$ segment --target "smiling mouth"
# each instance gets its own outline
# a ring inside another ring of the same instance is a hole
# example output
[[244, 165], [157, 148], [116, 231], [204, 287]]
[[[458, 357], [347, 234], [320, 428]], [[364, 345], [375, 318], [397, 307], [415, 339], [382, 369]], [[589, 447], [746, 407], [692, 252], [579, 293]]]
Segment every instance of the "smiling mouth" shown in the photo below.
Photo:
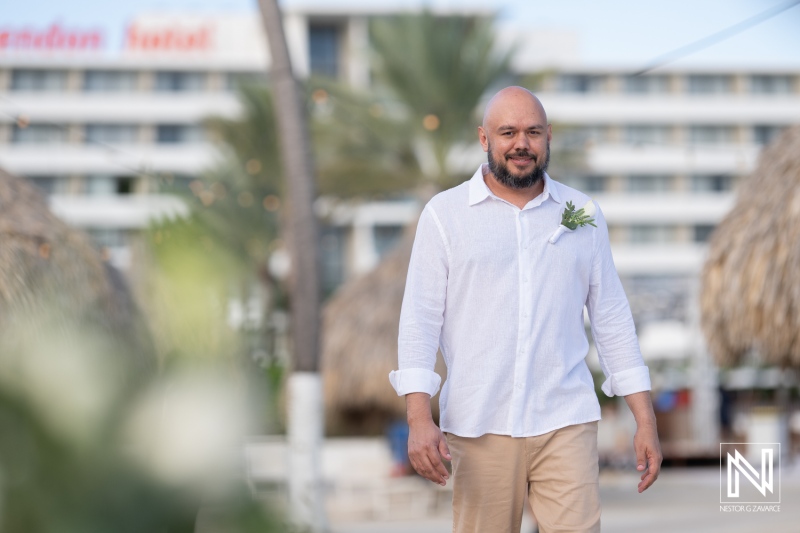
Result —
[[511, 156], [506, 158], [519, 166], [525, 166], [529, 164], [533, 161], [533, 158], [529, 156]]

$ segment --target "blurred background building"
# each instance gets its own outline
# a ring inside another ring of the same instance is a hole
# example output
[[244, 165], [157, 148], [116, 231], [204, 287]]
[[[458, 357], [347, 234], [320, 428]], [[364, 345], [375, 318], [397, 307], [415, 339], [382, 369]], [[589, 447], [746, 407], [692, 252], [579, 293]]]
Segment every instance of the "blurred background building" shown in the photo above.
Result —
[[[630, 298], [644, 354], [653, 372], [655, 394], [665, 425], [672, 427], [676, 454], [712, 453], [717, 442], [717, 378], [701, 344], [696, 309], [697, 282], [710, 233], [732, 206], [736, 185], [753, 170], [761, 148], [789, 125], [800, 122], [800, 70], [770, 67], [749, 70], [669, 67], [639, 77], [620, 67], [582, 66], [577, 59], [576, 35], [568, 31], [528, 32], [504, 29], [499, 33], [519, 46], [512, 65], [516, 77], [539, 94], [554, 125], [554, 145], [582, 152], [582, 164], [554, 178], [594, 196], [606, 214], [616, 265]], [[165, 189], [186, 187], [219, 158], [203, 122], [208, 116], [235, 117], [240, 110], [237, 88], [243, 80], [263, 79], [269, 62], [257, 14], [214, 15], [154, 13], [137, 15], [126, 25], [120, 47], [99, 30], [67, 27], [54, 20], [35, 27], [4, 27], [0, 32], [0, 165], [10, 172], [28, 178], [47, 194], [53, 211], [72, 225], [86, 230], [115, 265], [126, 271], [131, 265], [130, 240], [152, 220], [186, 212], [185, 206]], [[288, 8], [284, 19], [295, 70], [303, 77], [319, 74], [365, 90], [371, 83], [368, 22], [376, 10], [340, 7], [332, 8]], [[420, 205], [412, 198], [331, 206], [321, 199], [318, 210], [326, 222], [322, 241], [327, 289], [372, 269], [400, 238], [404, 227], [414, 221]], [[485, 159], [477, 143], [460, 164], [471, 171]]]
[[[116, 265], [126, 268], [128, 236], [151, 218], [181, 207], [159, 193], [157, 176], [186, 185], [216, 158], [201, 123], [208, 116], [234, 116], [240, 108], [235, 90], [242, 79], [263, 77], [268, 60], [257, 16], [139, 15], [127, 27], [122, 49], [113, 51], [100, 30], [72, 30], [55, 22], [35, 28], [5, 29], [0, 50], [0, 160], [7, 170], [30, 179], [49, 195], [54, 209], [68, 221], [91, 232], [99, 246], [109, 247]], [[618, 272], [644, 289], [657, 286], [655, 278], [692, 278], [699, 270], [705, 240], [731, 204], [735, 184], [754, 168], [759, 149], [787, 126], [800, 120], [800, 72], [770, 69], [739, 71], [663, 68], [654, 74], [635, 76], [618, 68], [576, 68], [568, 47], [560, 56], [543, 58], [536, 47], [542, 38], [536, 33], [514, 58], [514, 68], [520, 76], [530, 76], [556, 127], [555, 143], [586, 149], [586, 172], [554, 177], [596, 197], [607, 213]], [[320, 10], [290, 11], [285, 21], [297, 73], [329, 76], [362, 88], [370, 86], [367, 21], [373, 11]], [[343, 263], [340, 280], [372, 268], [415, 214], [413, 207], [363, 206], [334, 218], [336, 226], [347, 228], [338, 252]], [[654, 301], [657, 313], [683, 319], [684, 308], [674, 302]], [[478, 150], [465, 167], [477, 165], [483, 158]], [[570, 32], [554, 34], [569, 43]]]

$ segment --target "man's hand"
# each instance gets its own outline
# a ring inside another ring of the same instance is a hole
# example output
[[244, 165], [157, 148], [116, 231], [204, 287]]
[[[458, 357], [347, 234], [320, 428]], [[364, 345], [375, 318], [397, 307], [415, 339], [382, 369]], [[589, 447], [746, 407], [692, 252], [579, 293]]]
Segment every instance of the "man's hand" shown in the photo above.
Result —
[[637, 470], [643, 472], [638, 485], [638, 492], [641, 493], [653, 484], [658, 477], [661, 468], [662, 456], [657, 431], [655, 426], [644, 425], [638, 427], [634, 437], [634, 448], [637, 460]]
[[411, 464], [415, 471], [425, 478], [440, 485], [445, 486], [449, 475], [441, 459], [452, 460], [445, 438], [439, 427], [432, 420], [430, 410], [430, 395], [423, 393], [411, 393], [406, 396], [407, 402], [409, 430], [408, 453]]
[[649, 391], [643, 391], [624, 396], [627, 403], [637, 423], [637, 430], [634, 437], [634, 449], [637, 460], [637, 470], [642, 472], [641, 480], [638, 486], [638, 492], [641, 493], [652, 485], [659, 475], [662, 461], [662, 454], [658, 437], [656, 422]]
[[410, 426], [408, 447], [409, 457], [412, 466], [420, 475], [445, 487], [449, 475], [441, 459], [451, 460], [445, 437], [440, 429], [432, 421], [426, 422], [421, 422]]

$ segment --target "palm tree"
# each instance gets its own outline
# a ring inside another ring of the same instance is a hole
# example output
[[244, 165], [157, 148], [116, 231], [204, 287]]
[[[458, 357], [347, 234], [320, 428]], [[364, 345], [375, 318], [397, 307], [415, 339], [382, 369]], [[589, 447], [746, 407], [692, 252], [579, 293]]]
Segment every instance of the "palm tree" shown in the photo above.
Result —
[[321, 442], [323, 430], [322, 384], [318, 371], [319, 354], [320, 292], [319, 256], [317, 223], [313, 208], [315, 193], [311, 148], [304, 102], [293, 74], [282, 23], [282, 15], [276, 0], [258, 0], [268, 42], [271, 61], [271, 74], [276, 106], [276, 114], [286, 190], [290, 205], [287, 227], [294, 273], [291, 289], [291, 322], [293, 346], [293, 372], [287, 383], [289, 409], [288, 430], [290, 473], [289, 483], [291, 512], [296, 521], [315, 532], [326, 530], [326, 524], [322, 494], [321, 455]]

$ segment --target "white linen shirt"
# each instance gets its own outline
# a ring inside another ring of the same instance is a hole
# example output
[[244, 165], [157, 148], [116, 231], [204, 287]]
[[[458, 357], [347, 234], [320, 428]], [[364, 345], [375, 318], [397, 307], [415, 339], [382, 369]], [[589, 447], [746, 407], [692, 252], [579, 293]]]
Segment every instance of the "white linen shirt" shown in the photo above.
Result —
[[543, 192], [521, 209], [491, 193], [482, 176], [489, 170], [484, 163], [469, 181], [434, 196], [421, 213], [413, 246], [401, 312], [398, 342], [399, 370], [390, 372], [389, 380], [399, 396], [419, 391], [435, 396], [442, 379], [433, 371], [438, 347], [442, 352], [448, 373], [440, 395], [440, 429], [468, 438], [490, 433], [519, 437], [539, 435], [566, 426], [600, 419], [600, 410], [591, 374], [585, 361], [589, 346], [584, 327], [584, 305], [587, 309], [605, 381], [601, 388], [609, 397], [650, 390], [649, 372], [642, 359], [629, 306], [612, 259], [606, 222], [599, 207], [594, 217], [597, 228], [588, 225], [562, 235], [554, 245], [547, 241], [558, 227], [567, 200], [580, 209], [590, 197], [545, 176]]

